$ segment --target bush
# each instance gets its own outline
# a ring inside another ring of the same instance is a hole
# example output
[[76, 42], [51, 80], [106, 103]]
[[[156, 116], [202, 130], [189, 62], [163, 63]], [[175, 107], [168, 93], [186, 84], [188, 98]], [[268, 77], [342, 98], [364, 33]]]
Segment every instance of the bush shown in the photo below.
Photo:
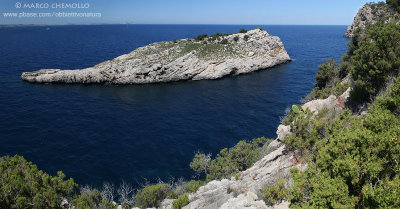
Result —
[[244, 38], [245, 41], [248, 41], [249, 40], [249, 36], [247, 35], [245, 35]]
[[250, 167], [257, 161], [262, 158], [261, 154], [263, 149], [263, 147], [266, 143], [272, 141], [265, 138], [259, 138], [257, 139], [253, 139], [250, 143], [244, 140], [239, 142], [233, 147], [229, 149], [226, 148], [221, 150], [219, 154], [211, 162], [207, 176], [207, 182], [215, 179], [228, 178], [240, 171], [243, 171]]
[[189, 204], [189, 199], [187, 194], [184, 194], [178, 197], [178, 198], [174, 200], [172, 204], [174, 209], [180, 209], [185, 206]]
[[400, 12], [400, 0], [386, 0], [386, 3], [391, 7], [399, 12]]
[[247, 33], [248, 31], [244, 29], [242, 29], [241, 28], [240, 33]]
[[51, 176], [44, 172], [38, 169], [36, 165], [26, 161], [23, 157], [16, 155], [13, 157], [0, 157], [0, 208], [61, 208], [61, 199], [70, 197], [77, 186], [72, 179], [64, 180], [65, 176], [60, 170], [55, 177]]
[[325, 138], [325, 133], [327, 126], [331, 123], [332, 119], [335, 115], [335, 112], [327, 109], [322, 110], [316, 115], [312, 112], [307, 109], [307, 110], [295, 115], [294, 121], [290, 124], [292, 134], [285, 137], [284, 142], [289, 150], [299, 150], [301, 154], [313, 153], [315, 143]]
[[376, 96], [391, 76], [397, 76], [400, 68], [400, 44], [396, 44], [400, 42], [400, 26], [393, 23], [390, 23], [386, 25], [379, 24], [372, 27], [367, 31], [365, 36], [359, 44], [359, 48], [354, 51], [354, 55], [351, 57], [352, 63], [352, 67], [351, 74], [354, 81], [356, 81], [356, 86], [359, 91], [359, 94], [367, 96], [363, 100], [369, 100], [368, 96], [371, 97]]
[[202, 41], [209, 36], [207, 34], [203, 34], [201, 35], [200, 35], [196, 37], [195, 38], [196, 41]]
[[268, 186], [264, 187], [263, 194], [263, 198], [266, 204], [271, 206], [277, 204], [281, 203], [283, 200], [287, 200], [289, 197], [288, 192], [285, 186], [285, 181], [282, 177], [282, 179], [279, 179], [276, 183], [272, 185], [266, 185]]
[[138, 192], [135, 196], [135, 206], [139, 207], [140, 208], [146, 208], [159, 207], [162, 200], [166, 198], [175, 198], [176, 196], [172, 189], [170, 185], [166, 184], [159, 184], [155, 185], [152, 185], [144, 188], [138, 191]]
[[72, 202], [75, 207], [81, 209], [107, 209], [118, 208], [110, 201], [108, 201], [104, 199], [99, 191], [95, 189], [92, 189], [88, 187], [84, 187], [82, 188], [81, 189], [81, 194], [76, 196], [73, 200]]
[[192, 180], [190, 181], [185, 183], [184, 186], [185, 191], [189, 193], [194, 193], [203, 185], [204, 185], [205, 182], [204, 181], [196, 180]]
[[331, 58], [330, 57], [329, 61], [326, 60], [325, 59], [323, 64], [319, 66], [319, 70], [316, 74], [316, 86], [320, 88], [324, 88], [329, 84], [331, 83], [334, 78], [338, 77], [336, 68], [338, 67], [338, 63]]
[[228, 44], [228, 40], [227, 39], [223, 39], [220, 43], [226, 45], [224, 44]]
[[210, 166], [211, 160], [211, 154], [207, 154], [207, 155], [203, 153], [197, 152], [194, 157], [190, 164], [190, 168], [197, 173], [197, 175], [203, 174], [201, 173], [207, 174], [208, 170]]
[[237, 36], [236, 36], [232, 39], [236, 42], [240, 41], [239, 40], [239, 37]]

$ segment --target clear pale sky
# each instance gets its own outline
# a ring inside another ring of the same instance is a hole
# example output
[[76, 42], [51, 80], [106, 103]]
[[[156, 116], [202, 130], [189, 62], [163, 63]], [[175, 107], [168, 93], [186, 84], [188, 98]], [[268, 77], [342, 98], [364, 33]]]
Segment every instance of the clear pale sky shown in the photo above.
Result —
[[[191, 0], [0, 0], [0, 24], [70, 24], [111, 23], [132, 22], [140, 24], [268, 24], [317, 25], [349, 25], [360, 7], [371, 0], [199, 0], [195, 1]], [[4, 17], [4, 12], [15, 12], [17, 13], [26, 12], [99, 12], [103, 14], [101, 18], [83, 18], [79, 17], [71, 18], [58, 18], [54, 17], [40, 18], [32, 18]], [[55, 3], [89, 3], [91, 8], [85, 9], [56, 9], [52, 8], [44, 9], [33, 9], [15, 8], [16, 2], [27, 3], [42, 3], [46, 2], [50, 4]]]

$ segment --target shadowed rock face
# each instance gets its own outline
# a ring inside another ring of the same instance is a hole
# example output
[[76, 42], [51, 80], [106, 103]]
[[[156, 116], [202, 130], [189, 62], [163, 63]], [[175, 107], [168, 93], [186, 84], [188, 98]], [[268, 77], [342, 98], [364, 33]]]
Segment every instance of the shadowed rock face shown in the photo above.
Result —
[[[23, 72], [21, 78], [25, 81], [35, 83], [100, 83], [123, 84], [139, 84], [169, 82], [185, 80], [192, 80], [215, 79], [233, 75], [238, 75], [272, 67], [290, 61], [290, 58], [285, 49], [279, 37], [269, 35], [266, 31], [256, 29], [247, 32], [223, 36], [216, 38], [206, 38], [200, 42], [193, 39], [185, 39], [177, 41], [155, 43], [137, 49], [132, 52], [89, 68], [76, 70], [44, 69], [32, 72]], [[228, 41], [224, 44], [220, 42], [224, 39]]]
[[386, 4], [382, 2], [383, 3], [378, 3], [366, 4], [360, 9], [355, 17], [353, 22], [351, 26], [349, 26], [346, 32], [345, 36], [348, 37], [354, 37], [355, 34], [354, 34], [357, 29], [364, 29], [369, 25], [375, 24], [376, 23], [381, 20], [382, 21], [386, 23], [390, 22], [395, 21], [397, 15], [396, 11], [391, 8]]

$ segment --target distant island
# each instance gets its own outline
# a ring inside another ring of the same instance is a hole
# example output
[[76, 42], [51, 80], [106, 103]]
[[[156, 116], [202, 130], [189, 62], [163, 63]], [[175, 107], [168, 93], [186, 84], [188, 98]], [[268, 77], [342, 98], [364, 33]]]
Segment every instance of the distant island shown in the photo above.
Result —
[[188, 80], [219, 79], [227, 76], [243, 74], [272, 67], [281, 64], [285, 63], [291, 60], [285, 49], [285, 48], [279, 37], [272, 36], [262, 29], [256, 29], [248, 31], [243, 30], [235, 34], [222, 34], [218, 33], [212, 36], [205, 34], [192, 39], [185, 39], [166, 42], [154, 43], [144, 47], [139, 48], [130, 53], [85, 69], [77, 70], [44, 69], [38, 71], [22, 73], [22, 80], [34, 83], [99, 83], [122, 84], [140, 84], [170, 82]]

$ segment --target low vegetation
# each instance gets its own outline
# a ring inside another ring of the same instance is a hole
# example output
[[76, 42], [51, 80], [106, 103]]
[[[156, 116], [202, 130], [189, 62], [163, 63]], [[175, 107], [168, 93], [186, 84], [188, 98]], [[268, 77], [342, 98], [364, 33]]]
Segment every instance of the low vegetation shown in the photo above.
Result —
[[172, 189], [170, 185], [166, 184], [158, 184], [156, 185], [152, 185], [144, 188], [138, 191], [135, 197], [135, 206], [139, 207], [140, 208], [148, 208], [159, 207], [161, 203], [161, 201], [165, 199], [166, 198], [176, 198], [176, 194], [175, 193]]
[[212, 160], [210, 154], [196, 153], [195, 156], [190, 164], [190, 166], [196, 173], [205, 175], [207, 181], [209, 181], [217, 179], [228, 178], [236, 174], [241, 171], [243, 171], [250, 167], [257, 161], [261, 159], [265, 153], [265, 148], [271, 140], [264, 138], [257, 138], [249, 142], [244, 140], [237, 143], [234, 147], [222, 149], [218, 155]]
[[185, 206], [189, 204], [189, 199], [187, 194], [186, 193], [180, 196], [176, 199], [174, 200], [172, 204], [174, 209], [180, 209]]
[[274, 184], [265, 186], [263, 190], [263, 199], [267, 205], [273, 205], [278, 204], [285, 200], [288, 200], [289, 197], [287, 189], [285, 180], [282, 178], [275, 183]]
[[398, 0], [386, 0], [386, 3], [397, 11], [400, 12], [400, 1]]

